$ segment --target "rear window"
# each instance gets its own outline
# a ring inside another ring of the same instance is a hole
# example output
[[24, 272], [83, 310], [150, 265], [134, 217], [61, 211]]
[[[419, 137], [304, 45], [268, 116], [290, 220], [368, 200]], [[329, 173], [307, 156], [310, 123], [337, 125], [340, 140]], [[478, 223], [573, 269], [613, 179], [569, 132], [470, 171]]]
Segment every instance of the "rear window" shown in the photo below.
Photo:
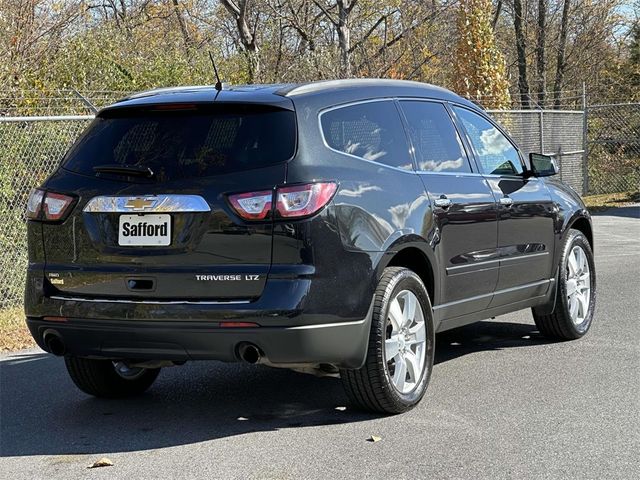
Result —
[[[105, 112], [95, 120], [82, 137], [66, 156], [63, 165], [65, 169], [88, 175], [96, 175], [94, 167], [109, 165], [150, 168], [154, 173], [153, 181], [163, 181], [215, 175], [268, 166], [286, 161], [295, 154], [296, 130], [295, 115], [291, 111], [262, 106], [232, 105], [206, 109], [191, 106], [179, 111], [151, 110], [114, 110]], [[123, 175], [111, 173], [99, 173], [106, 176]]]

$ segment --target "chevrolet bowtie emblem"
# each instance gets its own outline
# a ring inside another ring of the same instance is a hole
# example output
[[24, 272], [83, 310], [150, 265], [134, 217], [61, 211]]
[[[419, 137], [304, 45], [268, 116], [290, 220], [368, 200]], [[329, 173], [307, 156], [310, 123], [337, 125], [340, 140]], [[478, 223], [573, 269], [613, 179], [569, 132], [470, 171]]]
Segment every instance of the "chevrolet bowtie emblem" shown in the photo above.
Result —
[[125, 205], [126, 208], [129, 208], [135, 211], [141, 211], [153, 207], [157, 201], [155, 199], [151, 198], [135, 197], [137, 198], [130, 198]]

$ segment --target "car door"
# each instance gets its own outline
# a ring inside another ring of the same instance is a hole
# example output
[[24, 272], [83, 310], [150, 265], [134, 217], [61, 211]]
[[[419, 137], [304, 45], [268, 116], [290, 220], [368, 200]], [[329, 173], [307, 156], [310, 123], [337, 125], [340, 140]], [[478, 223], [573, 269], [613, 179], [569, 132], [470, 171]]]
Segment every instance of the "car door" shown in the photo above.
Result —
[[404, 115], [415, 158], [417, 171], [431, 200], [436, 234], [430, 240], [440, 267], [441, 296], [434, 310], [437, 318], [441, 320], [476, 312], [487, 308], [498, 280], [497, 239], [497, 208], [494, 197], [486, 179], [473, 170], [463, 144], [445, 104], [433, 101], [411, 100], [400, 100], [400, 105]]
[[523, 159], [515, 145], [491, 120], [469, 109], [457, 106], [453, 109], [466, 134], [473, 151], [477, 165], [489, 184], [498, 202], [498, 251], [500, 258], [500, 272], [495, 294], [490, 306], [499, 306], [527, 300], [545, 294], [553, 277], [554, 223], [555, 208], [549, 192], [542, 179], [523, 175], [525, 169]]

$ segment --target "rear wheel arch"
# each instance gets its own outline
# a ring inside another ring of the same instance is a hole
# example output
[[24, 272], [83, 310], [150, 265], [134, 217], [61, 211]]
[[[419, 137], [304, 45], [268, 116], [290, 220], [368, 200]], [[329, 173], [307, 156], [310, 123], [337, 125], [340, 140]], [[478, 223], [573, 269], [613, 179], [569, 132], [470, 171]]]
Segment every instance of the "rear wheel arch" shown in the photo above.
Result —
[[397, 251], [391, 256], [389, 261], [383, 267], [402, 267], [407, 268], [413, 271], [420, 277], [426, 288], [432, 303], [435, 303], [435, 274], [433, 264], [425, 252], [421, 249], [415, 246], [408, 246]]

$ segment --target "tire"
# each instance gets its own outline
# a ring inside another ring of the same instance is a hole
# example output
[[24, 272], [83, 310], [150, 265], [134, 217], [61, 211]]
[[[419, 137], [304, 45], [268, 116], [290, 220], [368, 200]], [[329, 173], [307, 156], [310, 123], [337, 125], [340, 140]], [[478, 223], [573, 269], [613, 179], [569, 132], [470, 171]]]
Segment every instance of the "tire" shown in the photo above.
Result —
[[123, 398], [138, 395], [144, 392], [153, 384], [159, 373], [160, 369], [132, 369], [122, 368], [130, 374], [119, 374], [115, 364], [110, 360], [89, 359], [71, 356], [66, 356], [65, 362], [69, 375], [78, 388], [89, 395], [102, 398]]
[[[568, 233], [562, 248], [554, 307], [552, 314], [542, 315], [537, 314], [534, 307], [533, 312], [534, 321], [539, 330], [545, 337], [555, 340], [571, 340], [580, 338], [586, 334], [592, 324], [596, 302], [596, 278], [593, 252], [587, 239], [582, 232], [572, 229]], [[582, 262], [576, 262], [576, 250], [581, 251], [584, 256]], [[576, 271], [576, 263], [581, 263]]]
[[[352, 404], [361, 409], [374, 412], [393, 414], [405, 412], [414, 407], [424, 395], [428, 385], [433, 365], [435, 339], [431, 303], [425, 287], [419, 276], [409, 269], [398, 267], [390, 267], [385, 269], [376, 290], [367, 355], [364, 366], [356, 370], [341, 370], [340, 374], [344, 388]], [[412, 303], [416, 308], [412, 319], [410, 312]], [[405, 330], [400, 329], [400, 323], [404, 323]], [[419, 374], [414, 373], [419, 369]]]

